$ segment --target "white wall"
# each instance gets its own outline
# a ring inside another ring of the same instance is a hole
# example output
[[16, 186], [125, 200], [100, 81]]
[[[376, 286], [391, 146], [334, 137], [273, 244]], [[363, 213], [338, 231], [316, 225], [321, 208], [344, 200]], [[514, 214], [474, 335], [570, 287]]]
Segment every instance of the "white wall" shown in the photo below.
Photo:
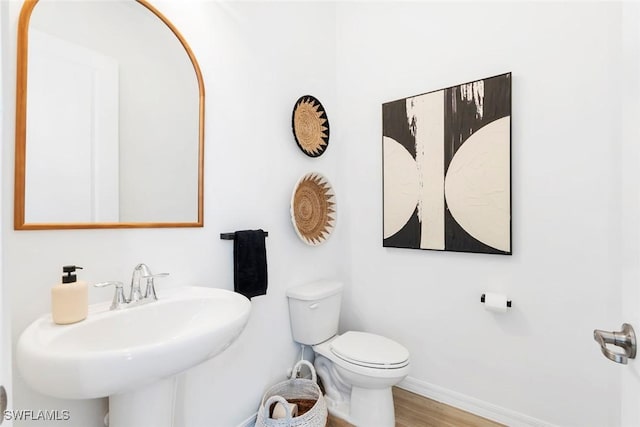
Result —
[[[341, 123], [344, 127], [342, 157], [354, 167], [343, 168], [342, 191], [348, 201], [346, 225], [352, 268], [344, 327], [382, 333], [404, 344], [411, 351], [412, 363], [409, 386], [432, 392], [451, 392], [503, 408], [520, 419], [569, 426], [619, 426], [619, 367], [603, 358], [591, 335], [594, 328], [617, 329], [622, 322], [620, 298], [620, 265], [621, 249], [620, 130], [621, 5], [611, 3], [485, 2], [367, 3], [340, 3], [337, 12], [337, 85]], [[381, 139], [381, 103], [509, 71], [513, 73], [513, 112], [512, 125], [513, 257], [382, 248]], [[514, 308], [505, 316], [486, 312], [478, 299], [484, 291], [505, 292], [513, 301]], [[630, 178], [638, 180], [637, 170]]]
[[[227, 352], [182, 377], [177, 412], [177, 426], [235, 425], [255, 411], [263, 389], [282, 378], [297, 353], [290, 336], [284, 290], [296, 282], [337, 275], [347, 281], [343, 328], [362, 329], [387, 335], [406, 345], [412, 353], [412, 385], [458, 393], [544, 423], [568, 426], [620, 426], [620, 367], [604, 360], [590, 334], [593, 328], [616, 329], [623, 321], [620, 299], [623, 260], [628, 285], [637, 277], [638, 246], [624, 233], [639, 212], [637, 200], [619, 190], [637, 190], [637, 163], [623, 157], [637, 152], [622, 145], [619, 69], [628, 63], [621, 46], [622, 6], [608, 3], [339, 3], [223, 2], [156, 3], [189, 40], [203, 70], [207, 92], [206, 125], [205, 229], [14, 232], [12, 226], [13, 146], [5, 143], [2, 152], [3, 281], [11, 294], [13, 341], [31, 320], [49, 310], [48, 290], [58, 279], [60, 265], [73, 262], [85, 267], [85, 280], [127, 279], [137, 261], [173, 273], [160, 287], [197, 284], [232, 289], [231, 242], [219, 241], [218, 232], [257, 227], [268, 229], [270, 294], [254, 299], [252, 317], [245, 333]], [[513, 71], [513, 257], [382, 248], [381, 103], [508, 71]], [[291, 188], [299, 176], [313, 168], [328, 174], [337, 190], [339, 210], [337, 233], [322, 247], [310, 248], [298, 241], [290, 225], [288, 207]], [[310, 160], [299, 151], [290, 135], [290, 114], [294, 101], [303, 93], [315, 94], [326, 106], [332, 126], [330, 147], [322, 157]], [[72, 426], [99, 426], [105, 401], [72, 402], [50, 399], [30, 391], [14, 370], [14, 409], [72, 409]], [[506, 292], [515, 304], [510, 313], [499, 316], [484, 311], [478, 297], [485, 291]], [[13, 124], [15, 38], [3, 52], [11, 59], [3, 89], [7, 128]], [[19, 0], [9, 4], [9, 34], [14, 35], [20, 4]], [[110, 299], [109, 291], [92, 291], [92, 301]], [[630, 116], [623, 135], [633, 135]]]
[[[1, 280], [0, 285], [0, 380], [7, 393], [8, 405], [13, 405], [12, 386], [12, 345], [10, 300], [8, 296], [8, 289]], [[4, 102], [0, 102], [0, 148], [13, 142], [13, 136], [9, 130], [7, 113], [8, 109]], [[5, 52], [8, 47], [8, 9], [6, 3], [0, 1], [0, 52]], [[0, 55], [0, 88], [4, 89], [8, 84], [8, 69], [11, 62], [6, 55]], [[0, 278], [4, 277], [3, 260], [5, 252], [4, 248], [0, 243]], [[0, 176], [0, 188], [6, 188], [6, 181], [4, 176]], [[4, 152], [0, 149], [0, 165], [5, 160]], [[0, 205], [4, 205], [3, 199], [6, 191], [0, 192]], [[0, 209], [0, 224], [5, 216], [4, 209]], [[0, 242], [3, 241], [4, 227], [0, 227]], [[4, 424], [8, 427], [12, 427], [13, 422], [5, 419]]]
[[[339, 275], [344, 251], [344, 228], [339, 228], [324, 246], [312, 248], [299, 241], [290, 223], [289, 202], [294, 183], [306, 171], [319, 170], [331, 178], [336, 175], [340, 161], [331, 144], [321, 159], [310, 159], [299, 150], [291, 134], [291, 111], [298, 96], [309, 92], [319, 97], [330, 113], [336, 109], [334, 46], [335, 5], [315, 3], [237, 3], [193, 2], [187, 5], [177, 2], [156, 3], [159, 9], [181, 30], [198, 59], [204, 75], [206, 88], [205, 228], [188, 229], [93, 230], [17, 232], [12, 230], [13, 204], [12, 192], [13, 152], [12, 138], [2, 146], [2, 208], [3, 281], [11, 297], [13, 341], [32, 320], [49, 310], [49, 288], [60, 280], [60, 266], [73, 262], [84, 267], [81, 277], [90, 282], [105, 280], [128, 280], [135, 263], [145, 262], [154, 270], [172, 272], [170, 277], [156, 285], [161, 299], [163, 287], [198, 285], [233, 289], [232, 264], [232, 242], [219, 239], [220, 232], [260, 227], [268, 231], [269, 295], [253, 298], [250, 322], [240, 339], [222, 355], [194, 369], [183, 378], [178, 398], [176, 426], [235, 426], [256, 411], [264, 389], [282, 379], [298, 355], [298, 347], [291, 341], [285, 288], [304, 281]], [[99, 427], [106, 401], [62, 401], [42, 396], [29, 389], [14, 368], [13, 409], [70, 409], [70, 426]], [[15, 34], [21, 1], [8, 3], [9, 49], [1, 52], [10, 59], [2, 99], [9, 135], [13, 134], [15, 86]], [[109, 300], [112, 291], [91, 289], [91, 301]]]

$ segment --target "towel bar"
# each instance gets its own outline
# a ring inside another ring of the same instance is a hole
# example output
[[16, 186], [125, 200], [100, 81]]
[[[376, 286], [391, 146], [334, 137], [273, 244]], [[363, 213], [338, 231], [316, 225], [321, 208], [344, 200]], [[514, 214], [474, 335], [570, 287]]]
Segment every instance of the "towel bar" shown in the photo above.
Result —
[[[220, 238], [223, 240], [234, 240], [235, 236], [236, 235], [232, 232], [230, 233], [222, 233], [220, 234]], [[264, 234], [265, 237], [268, 237], [268, 232], [265, 231]]]

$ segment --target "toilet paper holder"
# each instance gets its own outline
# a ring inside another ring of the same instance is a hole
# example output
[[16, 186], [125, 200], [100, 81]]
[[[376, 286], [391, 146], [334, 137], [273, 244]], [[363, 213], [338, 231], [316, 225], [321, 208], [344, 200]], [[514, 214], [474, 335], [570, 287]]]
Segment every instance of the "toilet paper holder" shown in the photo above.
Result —
[[[512, 308], [512, 302], [511, 300], [507, 300], [506, 302], [506, 306], [510, 308], [511, 306]], [[485, 303], [485, 295], [484, 292], [481, 296], [481, 300], [480, 298], [481, 303]]]

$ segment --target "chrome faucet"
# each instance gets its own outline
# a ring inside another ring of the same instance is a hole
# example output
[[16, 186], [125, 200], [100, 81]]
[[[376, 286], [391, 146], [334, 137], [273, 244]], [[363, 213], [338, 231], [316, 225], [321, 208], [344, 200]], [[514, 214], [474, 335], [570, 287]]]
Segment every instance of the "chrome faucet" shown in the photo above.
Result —
[[[164, 273], [152, 274], [150, 270], [146, 264], [141, 263], [136, 266], [132, 275], [129, 303], [135, 302], [141, 300], [146, 302], [157, 301], [154, 283], [154, 278], [161, 277], [165, 277], [169, 275], [169, 273]], [[140, 279], [146, 279], [146, 285], [144, 293], [143, 295], [140, 288]]]
[[[144, 304], [150, 302], [157, 301], [157, 297], [154, 284], [154, 278], [159, 277], [167, 277], [169, 273], [152, 274], [150, 270], [146, 264], [140, 263], [134, 269], [131, 280], [130, 289], [130, 294], [128, 299], [125, 297], [122, 282], [112, 281], [97, 283], [93, 286], [99, 287], [103, 287], [112, 285], [115, 286], [115, 294], [109, 310], [116, 310], [131, 306]], [[140, 279], [146, 279], [146, 287], [143, 295], [140, 286]]]
[[149, 276], [152, 274], [146, 264], [141, 263], [136, 266], [133, 271], [130, 286], [130, 292], [128, 300], [129, 303], [134, 303], [144, 298], [143, 297], [140, 287], [140, 280], [141, 276]]

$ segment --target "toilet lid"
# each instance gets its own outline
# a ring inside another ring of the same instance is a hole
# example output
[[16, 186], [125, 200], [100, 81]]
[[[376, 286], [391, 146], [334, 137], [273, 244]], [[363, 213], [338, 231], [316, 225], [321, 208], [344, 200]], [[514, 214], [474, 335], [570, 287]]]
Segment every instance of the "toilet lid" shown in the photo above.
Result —
[[360, 365], [381, 368], [389, 368], [405, 366], [408, 363], [409, 353], [405, 347], [385, 337], [369, 333], [350, 331], [336, 338], [331, 344], [331, 349], [333, 353], [346, 361]]

